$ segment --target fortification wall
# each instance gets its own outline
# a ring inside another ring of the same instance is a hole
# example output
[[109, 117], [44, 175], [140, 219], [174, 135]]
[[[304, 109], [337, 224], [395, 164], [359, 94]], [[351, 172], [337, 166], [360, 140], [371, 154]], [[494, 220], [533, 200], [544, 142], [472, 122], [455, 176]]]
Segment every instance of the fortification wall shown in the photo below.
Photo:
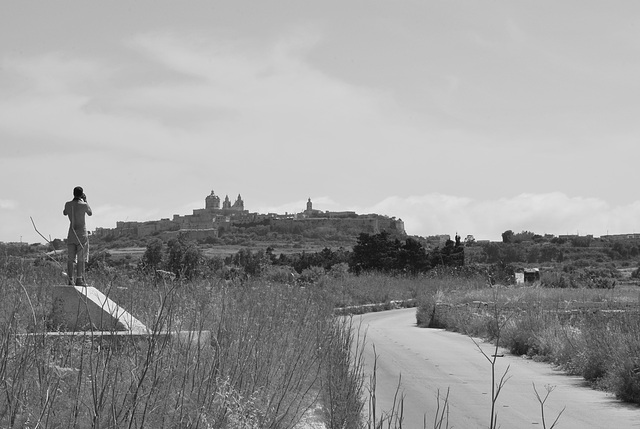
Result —
[[199, 240], [209, 238], [218, 238], [218, 229], [209, 228], [207, 229], [183, 229], [176, 231], [167, 231], [163, 233], [168, 237], [172, 238], [176, 238], [180, 235], [184, 235], [187, 238], [193, 240]]
[[225, 208], [219, 208], [218, 199], [213, 192], [205, 199], [205, 208], [194, 209], [191, 215], [182, 215], [174, 214], [172, 219], [162, 219], [158, 221], [143, 222], [117, 222], [115, 229], [101, 228], [96, 229], [96, 234], [100, 236], [109, 235], [143, 237], [167, 231], [208, 230], [222, 230], [229, 229], [233, 225], [249, 224], [261, 222], [268, 220], [271, 226], [277, 231], [299, 234], [303, 233], [305, 229], [332, 228], [343, 233], [351, 234], [366, 233], [375, 234], [385, 231], [393, 234], [406, 235], [402, 220], [374, 214], [364, 215], [358, 215], [353, 211], [333, 212], [323, 212], [312, 209], [311, 202], [307, 203], [307, 209], [304, 213], [279, 215], [273, 214], [264, 215], [244, 210], [244, 204], [239, 195], [233, 206], [225, 198]]
[[376, 234], [385, 231], [393, 233], [405, 234], [403, 222], [388, 218], [380, 217], [359, 217], [357, 218], [313, 218], [291, 219], [272, 219], [271, 224], [275, 230], [294, 233], [298, 233], [306, 229], [323, 228], [334, 228], [339, 231], [356, 230], [360, 233]]

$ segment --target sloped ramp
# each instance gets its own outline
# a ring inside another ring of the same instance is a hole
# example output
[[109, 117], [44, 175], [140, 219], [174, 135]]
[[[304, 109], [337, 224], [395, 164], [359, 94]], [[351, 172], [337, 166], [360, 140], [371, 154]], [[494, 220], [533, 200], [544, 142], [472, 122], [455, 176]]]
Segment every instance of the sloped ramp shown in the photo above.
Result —
[[142, 334], [147, 332], [146, 327], [138, 320], [125, 310], [94, 287], [68, 286], [55, 286], [53, 292], [53, 310], [50, 317], [50, 324], [57, 331], [86, 331], [91, 330], [108, 332], [112, 331], [124, 331], [135, 334]]

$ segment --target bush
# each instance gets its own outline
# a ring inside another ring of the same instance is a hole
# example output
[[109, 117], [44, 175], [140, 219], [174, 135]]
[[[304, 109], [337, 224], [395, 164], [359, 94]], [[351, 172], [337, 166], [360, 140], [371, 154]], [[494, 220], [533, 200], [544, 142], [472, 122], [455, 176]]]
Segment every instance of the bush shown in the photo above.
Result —
[[277, 283], [288, 284], [292, 284], [296, 282], [297, 276], [294, 269], [289, 266], [278, 266], [268, 265], [264, 270], [262, 274], [262, 278], [267, 281]]
[[555, 288], [564, 288], [575, 287], [569, 276], [565, 274], [554, 272], [541, 272], [540, 284], [544, 287]]
[[436, 302], [434, 296], [426, 296], [419, 300], [416, 314], [417, 326], [425, 328], [441, 328], [445, 327], [440, 324], [436, 319]]
[[614, 392], [619, 399], [630, 402], [640, 403], [640, 320], [637, 315], [630, 314], [615, 321], [610, 321], [606, 324], [609, 335], [607, 337], [611, 345], [608, 349], [609, 353], [609, 359], [608, 372], [605, 377], [606, 385], [610, 390]]
[[539, 348], [539, 352], [535, 357], [539, 360], [551, 362], [559, 365], [571, 374], [580, 375], [580, 369], [576, 367], [575, 362], [576, 355], [581, 346], [582, 338], [580, 329], [562, 323], [557, 316], [555, 318], [548, 317], [547, 321], [541, 331], [536, 333], [536, 337]]
[[303, 270], [298, 279], [299, 282], [305, 284], [314, 284], [324, 276], [325, 276], [325, 270], [321, 267], [314, 266]]
[[543, 329], [542, 314], [538, 312], [528, 312], [512, 318], [503, 326], [500, 336], [501, 340], [501, 346], [506, 347], [513, 355], [525, 355], [532, 356], [537, 355], [541, 352], [541, 347], [538, 340], [538, 333]]
[[608, 383], [618, 398], [624, 401], [636, 403], [640, 403], [640, 364], [636, 355], [632, 356], [628, 356], [619, 362], [616, 362], [614, 367], [612, 368]]

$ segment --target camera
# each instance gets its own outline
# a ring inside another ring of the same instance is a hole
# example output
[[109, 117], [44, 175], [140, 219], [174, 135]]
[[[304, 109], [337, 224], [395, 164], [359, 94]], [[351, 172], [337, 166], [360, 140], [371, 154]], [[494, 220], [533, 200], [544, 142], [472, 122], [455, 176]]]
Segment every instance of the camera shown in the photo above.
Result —
[[83, 193], [80, 198], [85, 202], [86, 202], [86, 195]]

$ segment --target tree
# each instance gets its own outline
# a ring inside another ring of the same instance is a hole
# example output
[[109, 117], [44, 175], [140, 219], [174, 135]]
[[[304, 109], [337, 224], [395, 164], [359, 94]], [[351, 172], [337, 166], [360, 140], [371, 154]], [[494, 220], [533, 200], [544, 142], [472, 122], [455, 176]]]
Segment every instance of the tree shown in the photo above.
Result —
[[433, 266], [439, 265], [452, 266], [464, 266], [464, 247], [460, 242], [459, 236], [456, 235], [456, 242], [447, 239], [447, 241], [442, 249], [437, 248], [432, 251], [430, 255], [430, 261]]
[[155, 239], [148, 243], [146, 249], [140, 262], [140, 267], [145, 271], [154, 271], [160, 268], [162, 263], [162, 248], [163, 244], [160, 239]]
[[53, 246], [53, 250], [59, 250], [65, 248], [65, 244], [64, 243], [61, 239], [57, 238], [55, 238], [51, 243], [52, 248]]
[[383, 231], [382, 233], [372, 235], [365, 233], [361, 233], [358, 238], [357, 242], [354, 246], [351, 260], [349, 264], [352, 271], [359, 273], [363, 271], [377, 270], [387, 272], [397, 268], [398, 254], [401, 244], [398, 239], [392, 240], [387, 232]]
[[502, 233], [502, 237], [503, 243], [511, 243], [513, 239], [514, 233], [512, 230], [506, 230], [506, 231]]
[[503, 253], [500, 244], [491, 242], [483, 245], [483, 250], [486, 256], [486, 263], [495, 263], [503, 259]]
[[431, 268], [426, 250], [421, 243], [414, 239], [409, 237], [406, 240], [404, 244], [400, 249], [398, 253], [398, 260], [397, 267], [403, 270], [415, 274], [421, 272], [425, 272]]
[[558, 262], [562, 262], [563, 258], [562, 250], [556, 245], [552, 244], [548, 244], [542, 246], [540, 250], [539, 262], [551, 262], [555, 261]]
[[573, 247], [590, 247], [592, 240], [593, 242], [593, 237], [591, 236], [577, 236], [575, 237], [571, 237], [570, 241]]
[[520, 233], [514, 234], [513, 234], [511, 242], [515, 243], [519, 243], [527, 241], [533, 241], [536, 234], [532, 232], [528, 231], [521, 231]]
[[264, 251], [260, 250], [254, 252], [247, 248], [243, 248], [230, 258], [229, 262], [234, 265], [243, 269], [246, 274], [254, 276], [259, 276], [262, 272], [264, 267], [271, 264], [271, 259]]
[[189, 241], [182, 235], [176, 239], [172, 239], [168, 242], [167, 269], [175, 274], [179, 278], [183, 278], [192, 279], [196, 274], [200, 264], [203, 259], [201, 251], [195, 242]]
[[513, 243], [515, 244], [511, 244], [503, 245], [503, 249], [502, 257], [504, 262], [507, 263], [526, 262], [526, 253], [524, 247], [521, 245]]
[[541, 252], [539, 247], [533, 246], [528, 250], [526, 258], [528, 263], [535, 263], [539, 262], [541, 256]]

